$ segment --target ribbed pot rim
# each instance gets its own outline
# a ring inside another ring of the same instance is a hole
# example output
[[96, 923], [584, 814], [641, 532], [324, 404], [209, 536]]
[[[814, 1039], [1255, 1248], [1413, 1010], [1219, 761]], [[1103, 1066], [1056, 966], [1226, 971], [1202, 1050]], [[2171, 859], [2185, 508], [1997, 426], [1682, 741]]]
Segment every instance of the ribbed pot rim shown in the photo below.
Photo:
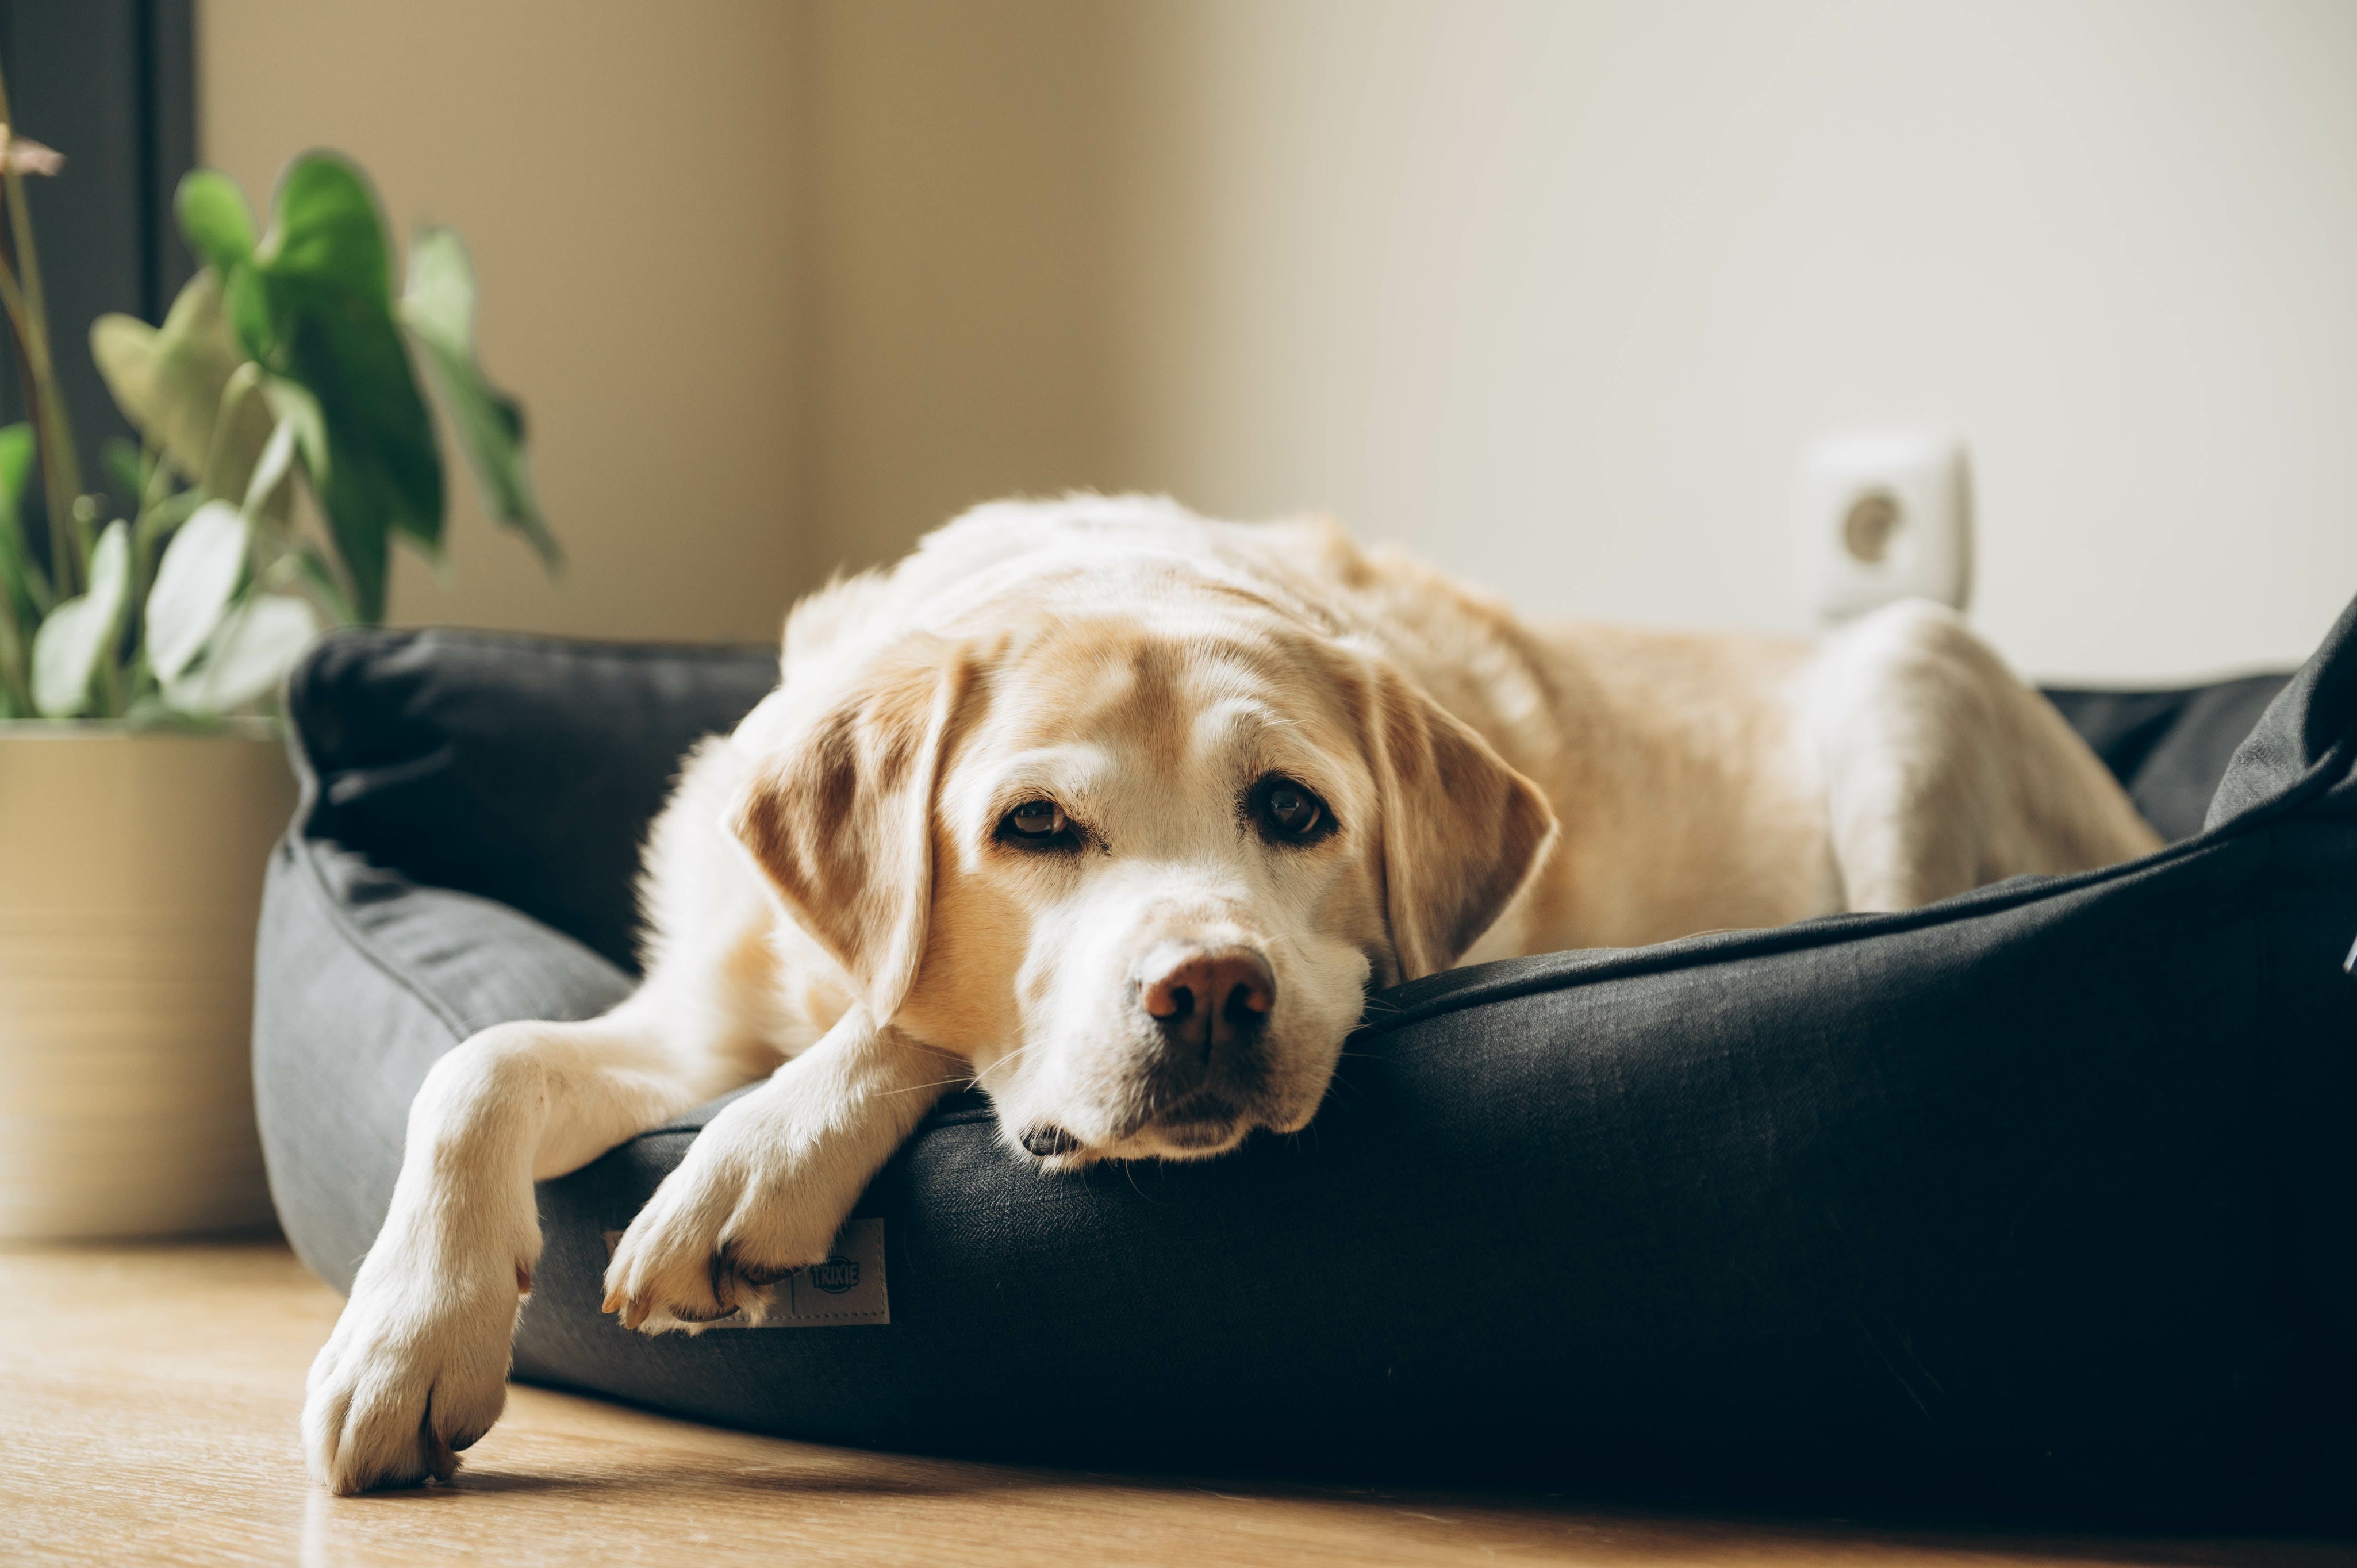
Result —
[[17, 740], [49, 743], [92, 739], [226, 740], [278, 742], [282, 736], [277, 721], [264, 717], [239, 715], [222, 719], [199, 726], [134, 725], [120, 720], [76, 719], [0, 719], [0, 742]]

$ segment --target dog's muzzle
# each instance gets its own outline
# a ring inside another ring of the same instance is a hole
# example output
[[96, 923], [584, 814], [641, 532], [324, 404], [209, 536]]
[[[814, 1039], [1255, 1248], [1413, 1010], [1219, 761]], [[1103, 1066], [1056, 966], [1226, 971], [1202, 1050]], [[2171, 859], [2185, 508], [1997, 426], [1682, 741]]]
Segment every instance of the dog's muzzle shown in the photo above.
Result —
[[[1168, 941], [1151, 951], [1136, 972], [1133, 988], [1139, 1056], [1125, 1111], [1110, 1131], [1115, 1144], [1150, 1128], [1162, 1144], [1175, 1149], [1214, 1150], [1234, 1141], [1240, 1123], [1260, 1115], [1269, 1073], [1265, 1044], [1276, 998], [1276, 981], [1267, 959], [1256, 949], [1233, 943], [1217, 947]], [[1033, 1156], [1046, 1160], [1079, 1153], [1085, 1147], [1081, 1137], [1055, 1123], [1039, 1123], [1022, 1131], [1017, 1141]]]
[[1148, 954], [1139, 971], [1135, 996], [1157, 1042], [1146, 1069], [1138, 1125], [1153, 1124], [1173, 1142], [1210, 1146], [1224, 1140], [1261, 1087], [1266, 1071], [1262, 1045], [1276, 999], [1275, 978], [1265, 956], [1253, 948], [1234, 944], [1213, 948], [1168, 942]]

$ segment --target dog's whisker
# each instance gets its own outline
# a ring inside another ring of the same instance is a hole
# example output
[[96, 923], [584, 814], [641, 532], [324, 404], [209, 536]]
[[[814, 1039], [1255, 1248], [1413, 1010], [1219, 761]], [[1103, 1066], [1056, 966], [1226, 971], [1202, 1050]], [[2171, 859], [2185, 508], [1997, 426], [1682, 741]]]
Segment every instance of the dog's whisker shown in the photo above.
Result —
[[886, 1095], [898, 1095], [916, 1093], [950, 1088], [973, 1086], [977, 1081], [970, 1075], [920, 1084], [899, 1086], [880, 1091]]

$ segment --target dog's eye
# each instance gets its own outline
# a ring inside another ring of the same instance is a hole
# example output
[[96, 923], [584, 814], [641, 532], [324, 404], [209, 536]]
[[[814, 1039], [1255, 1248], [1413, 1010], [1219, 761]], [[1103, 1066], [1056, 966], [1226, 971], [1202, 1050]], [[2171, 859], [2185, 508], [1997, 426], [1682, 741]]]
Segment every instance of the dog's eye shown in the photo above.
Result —
[[1307, 788], [1288, 779], [1274, 776], [1263, 780], [1255, 790], [1255, 814], [1271, 838], [1285, 842], [1303, 843], [1317, 839], [1331, 829], [1331, 818], [1323, 801]]
[[1280, 830], [1296, 836], [1306, 834], [1316, 827], [1322, 816], [1322, 810], [1317, 800], [1295, 785], [1279, 783], [1268, 792], [1266, 810], [1268, 817]]
[[998, 835], [1002, 840], [1030, 847], [1063, 847], [1075, 840], [1071, 822], [1058, 804], [1051, 800], [1041, 799], [1023, 802], [1008, 812], [1000, 824]]
[[1054, 802], [1043, 800], [1025, 802], [1008, 814], [1006, 822], [1017, 833], [1028, 837], [1048, 837], [1061, 832], [1067, 823], [1064, 813]]

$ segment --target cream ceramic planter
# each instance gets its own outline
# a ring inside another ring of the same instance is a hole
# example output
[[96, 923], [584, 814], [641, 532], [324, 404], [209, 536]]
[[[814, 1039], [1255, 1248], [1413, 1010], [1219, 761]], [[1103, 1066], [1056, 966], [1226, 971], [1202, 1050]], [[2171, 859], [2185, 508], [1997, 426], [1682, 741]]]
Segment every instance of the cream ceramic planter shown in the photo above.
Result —
[[254, 1119], [250, 1049], [253, 950], [265, 857], [292, 812], [295, 792], [280, 741], [258, 723], [223, 735], [135, 734], [113, 726], [0, 724], [0, 1238], [142, 1236], [265, 1225], [272, 1218]]

